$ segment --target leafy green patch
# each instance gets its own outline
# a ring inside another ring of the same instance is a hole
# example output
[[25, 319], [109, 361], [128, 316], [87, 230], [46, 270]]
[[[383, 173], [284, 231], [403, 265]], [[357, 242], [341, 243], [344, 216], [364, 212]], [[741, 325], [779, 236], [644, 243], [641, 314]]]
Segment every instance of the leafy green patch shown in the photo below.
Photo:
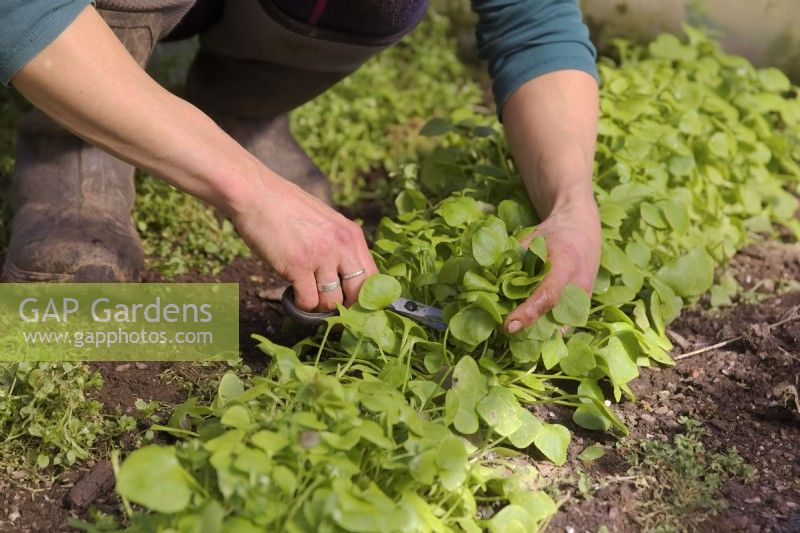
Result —
[[8, 471], [33, 471], [50, 466], [65, 467], [107, 451], [113, 438], [136, 427], [136, 421], [130, 416], [110, 416], [103, 413], [103, 404], [87, 396], [102, 386], [102, 377], [83, 366], [69, 363], [0, 363], [0, 450], [0, 465]]
[[431, 11], [412, 33], [397, 45], [381, 53], [333, 88], [291, 114], [292, 129], [301, 144], [332, 181], [336, 203], [350, 206], [359, 200], [373, 195], [384, 186], [380, 183], [371, 183], [372, 192], [367, 190], [364, 175], [373, 168], [395, 168], [399, 162], [412, 156], [426, 142], [416, 134], [429, 117], [436, 115], [460, 119], [477, 116], [478, 111], [488, 115], [488, 109], [476, 110], [482, 100], [479, 85], [468, 78], [466, 69], [457, 58], [455, 40], [449, 35], [450, 20]]
[[[798, 202], [783, 187], [795, 187], [798, 179], [800, 103], [795, 90], [739, 59], [725, 55], [705, 36], [689, 28], [690, 44], [663, 36], [648, 49], [621, 44], [622, 65], [605, 64], [596, 188], [603, 226], [602, 268], [591, 297], [571, 288], [560, 306], [525, 330], [511, 335], [499, 327], [511, 309], [531, 293], [551, 268], [544, 239], [535, 239], [526, 250], [518, 242], [536, 222], [506, 145], [496, 129], [467, 121], [434, 121], [423, 131], [437, 137], [424, 157], [398, 172], [397, 217], [380, 221], [373, 249], [382, 273], [361, 302], [329, 319], [316, 335], [288, 348], [257, 337], [270, 362], [264, 375], [246, 386], [230, 375], [222, 378], [217, 398], [206, 406], [191, 399], [177, 410], [168, 430], [180, 440], [165, 451], [177, 493], [192, 495], [172, 502], [169, 514], [142, 497], [142, 489], [161, 480], [127, 460], [120, 465], [120, 475], [136, 482], [118, 487], [121, 495], [155, 512], [130, 514], [131, 525], [148, 529], [206, 522], [237, 529], [384, 531], [445, 529], [529, 531], [538, 529], [556, 510], [551, 498], [535, 489], [536, 471], [519, 472], [505, 459], [525, 451], [564, 464], [571, 436], [567, 426], [546, 421], [540, 410], [556, 404], [573, 409], [573, 422], [587, 428], [625, 434], [626, 428], [615, 414], [611, 402], [634, 396], [628, 385], [642, 366], [671, 363], [666, 325], [712, 286], [714, 271], [758, 231], [770, 232], [774, 222], [798, 230], [793, 214]], [[381, 307], [399, 291], [401, 295], [441, 307], [449, 330], [440, 334]], [[657, 449], [656, 457], [704, 459], [731, 475], [744, 472], [730, 456], [706, 455], [691, 438], [672, 451]], [[710, 483], [709, 476], [678, 477]]]
[[693, 514], [700, 513], [706, 516], [725, 507], [725, 503], [718, 493], [726, 480], [748, 481], [755, 474], [755, 470], [747, 465], [734, 448], [724, 453], [713, 453], [707, 450], [702, 441], [706, 433], [697, 421], [683, 417], [679, 420], [685, 431], [675, 436], [673, 444], [650, 439], [633, 442], [624, 442], [621, 448], [631, 466], [629, 474], [639, 479], [638, 485], [646, 491], [648, 497], [639, 503], [641, 509], [640, 522], [651, 531], [671, 531], [685, 527]]
[[203, 273], [217, 273], [236, 257], [250, 255], [249, 249], [239, 237], [231, 223], [217, 214], [212, 208], [161, 181], [149, 176], [142, 176], [137, 185], [137, 201], [134, 217], [137, 228], [143, 238], [143, 245], [148, 265], [167, 276], [172, 276], [192, 271]]

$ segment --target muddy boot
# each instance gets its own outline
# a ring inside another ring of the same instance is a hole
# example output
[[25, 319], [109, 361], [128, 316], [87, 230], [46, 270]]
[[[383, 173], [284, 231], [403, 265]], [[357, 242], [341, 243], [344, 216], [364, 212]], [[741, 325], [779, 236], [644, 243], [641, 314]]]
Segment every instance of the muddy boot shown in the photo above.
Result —
[[186, 87], [186, 97], [209, 115], [224, 129], [269, 168], [328, 203], [331, 199], [330, 184], [319, 169], [305, 153], [290, 133], [286, 113], [317, 96], [354, 71], [372, 56], [397, 42], [417, 24], [424, 13], [427, 0], [399, 0], [392, 2], [357, 0], [324, 3], [292, 0], [243, 0], [225, 3], [221, 19], [201, 35], [201, 48], [189, 72]]
[[[143, 264], [142, 247], [131, 217], [135, 193], [133, 180], [134, 167], [85, 142], [61, 128], [38, 110], [33, 110], [19, 123], [15, 169], [10, 199], [14, 210], [9, 248], [3, 270], [3, 280], [11, 282], [75, 281], [80, 282], [130, 282], [139, 280]], [[101, 11], [102, 15], [141, 66], [146, 63], [158, 38], [161, 15], [141, 13], [133, 14]]]

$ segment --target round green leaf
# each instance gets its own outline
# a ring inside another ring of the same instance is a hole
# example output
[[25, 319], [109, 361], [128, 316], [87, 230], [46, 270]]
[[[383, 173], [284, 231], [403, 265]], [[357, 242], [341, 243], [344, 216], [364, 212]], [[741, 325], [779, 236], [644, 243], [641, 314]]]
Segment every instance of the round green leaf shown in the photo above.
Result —
[[584, 403], [573, 412], [573, 421], [578, 425], [584, 428], [597, 431], [605, 431], [610, 427], [610, 423], [597, 408], [594, 404]]
[[488, 394], [477, 404], [477, 411], [488, 426], [501, 436], [508, 436], [518, 430], [522, 424], [520, 413], [522, 410], [514, 394], [510, 389], [499, 386], [495, 386], [490, 389]]
[[420, 131], [420, 135], [425, 136], [439, 136], [448, 132], [452, 129], [452, 125], [444, 119], [438, 117], [434, 117], [425, 124]]
[[525, 509], [528, 513], [535, 521], [540, 522], [548, 518], [557, 512], [557, 508], [555, 503], [549, 495], [542, 491], [533, 491], [525, 490], [523, 491], [516, 491], [509, 495], [509, 499], [512, 504], [517, 505]]
[[472, 254], [476, 261], [482, 266], [490, 266], [496, 263], [500, 258], [504, 251], [508, 250], [508, 233], [505, 225], [499, 218], [492, 216], [487, 216], [475, 229], [472, 235]]
[[500, 202], [497, 208], [497, 212], [499, 217], [505, 224], [508, 231], [512, 233], [520, 228], [530, 226], [535, 223], [535, 216], [530, 205], [524, 205], [511, 199], [507, 199]]
[[453, 227], [459, 227], [463, 225], [468, 224], [480, 218], [483, 214], [477, 202], [474, 198], [464, 196], [449, 198], [443, 202], [436, 211], [444, 220], [447, 225]]
[[524, 449], [531, 445], [542, 426], [542, 422], [526, 409], [523, 408], [519, 410], [519, 416], [521, 423], [520, 427], [513, 433], [508, 438], [512, 445], [520, 449]]
[[505, 507], [495, 514], [488, 522], [488, 529], [490, 533], [523, 533], [537, 531], [537, 523], [527, 510], [521, 506], [512, 504]]
[[359, 304], [364, 308], [370, 310], [377, 310], [385, 308], [399, 298], [402, 292], [401, 284], [393, 277], [383, 274], [375, 274], [367, 279], [361, 288], [358, 298]]
[[469, 345], [474, 346], [488, 339], [497, 324], [492, 314], [477, 306], [469, 305], [458, 312], [450, 319], [449, 326], [452, 335], [457, 339]]
[[713, 278], [715, 262], [708, 252], [702, 247], [697, 247], [686, 254], [665, 264], [657, 273], [657, 278], [668, 285], [678, 296], [685, 297], [699, 296], [709, 289], [713, 282]]
[[565, 289], [558, 303], [552, 310], [552, 314], [556, 321], [563, 324], [579, 327], [585, 326], [588, 318], [591, 303], [591, 299], [587, 292], [580, 288], [575, 286], [569, 285]]
[[121, 465], [116, 485], [117, 491], [124, 498], [157, 512], [166, 513], [178, 513], [187, 507], [192, 493], [189, 474], [182, 468], [176, 456], [174, 447], [169, 447], [152, 445], [133, 451]]
[[562, 425], [543, 423], [542, 426], [534, 439], [534, 443], [537, 449], [548, 459], [557, 465], [561, 465], [566, 462], [567, 450], [571, 439], [571, 435], [568, 429]]
[[247, 408], [241, 405], [234, 405], [226, 409], [220, 420], [220, 422], [224, 425], [238, 429], [243, 429], [249, 427], [251, 423], [250, 414]]
[[602, 446], [595, 444], [588, 446], [578, 455], [579, 460], [586, 462], [590, 462], [598, 459], [604, 456], [606, 452]]

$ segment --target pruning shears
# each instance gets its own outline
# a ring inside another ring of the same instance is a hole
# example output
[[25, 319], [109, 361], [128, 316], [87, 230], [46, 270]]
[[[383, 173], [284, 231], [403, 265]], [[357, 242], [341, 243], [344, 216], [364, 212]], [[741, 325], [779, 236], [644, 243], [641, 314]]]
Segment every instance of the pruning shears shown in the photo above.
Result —
[[[444, 320], [442, 310], [435, 307], [429, 306], [415, 301], [400, 297], [389, 305], [385, 309], [414, 320], [424, 326], [437, 331], [444, 331], [448, 328]], [[324, 323], [324, 319], [338, 315], [338, 311], [318, 312], [309, 312], [301, 310], [296, 305], [293, 289], [290, 285], [284, 292], [282, 298], [282, 304], [287, 314], [297, 323], [308, 326], [318, 326]]]

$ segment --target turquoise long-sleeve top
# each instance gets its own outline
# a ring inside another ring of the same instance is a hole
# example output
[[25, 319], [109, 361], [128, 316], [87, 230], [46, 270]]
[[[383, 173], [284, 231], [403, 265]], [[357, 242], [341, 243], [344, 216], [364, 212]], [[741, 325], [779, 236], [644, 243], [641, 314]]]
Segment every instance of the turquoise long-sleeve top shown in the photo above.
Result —
[[[472, 8], [480, 18], [476, 28], [479, 56], [488, 62], [498, 113], [513, 92], [528, 80], [550, 72], [571, 69], [581, 70], [597, 77], [596, 52], [590, 40], [587, 27], [583, 24], [577, 0], [472, 0]], [[0, 81], [6, 86], [19, 70], [64, 31], [91, 0], [0, 0]]]

